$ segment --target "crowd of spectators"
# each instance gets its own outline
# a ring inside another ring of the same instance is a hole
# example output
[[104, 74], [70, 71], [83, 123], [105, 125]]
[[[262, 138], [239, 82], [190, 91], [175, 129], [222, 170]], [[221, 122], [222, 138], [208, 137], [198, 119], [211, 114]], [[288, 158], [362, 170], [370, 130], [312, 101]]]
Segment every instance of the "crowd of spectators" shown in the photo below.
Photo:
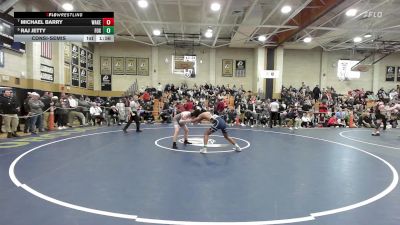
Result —
[[387, 119], [384, 123], [384, 129], [388, 125], [396, 128], [399, 114], [398, 107], [400, 86], [386, 92], [382, 87], [376, 94], [362, 89], [351, 90], [347, 93], [338, 94], [333, 87], [321, 88], [317, 85], [312, 89], [303, 83], [299, 88], [291, 87], [282, 87], [280, 99], [266, 99], [259, 95], [243, 89], [243, 87], [203, 84], [205, 85], [195, 85], [190, 88], [185, 84], [178, 86], [171, 84], [142, 88], [133, 95], [119, 98], [92, 98], [63, 93], [59, 96], [55, 96], [50, 92], [44, 92], [42, 96], [35, 92], [29, 92], [22, 105], [18, 105], [11, 91], [5, 91], [0, 101], [0, 107], [8, 137], [17, 137], [16, 131], [20, 128], [19, 124], [24, 124], [23, 132], [35, 134], [45, 131], [48, 127], [48, 120], [50, 113], [50, 107], [54, 108], [56, 129], [64, 129], [77, 125], [85, 126], [108, 125], [120, 125], [127, 122], [133, 105], [138, 112], [141, 122], [153, 123], [157, 121], [164, 123], [171, 123], [173, 115], [183, 111], [191, 111], [197, 108], [207, 110], [224, 118], [230, 125], [270, 127], [283, 126], [293, 129], [313, 127], [374, 127], [374, 105], [378, 102], [385, 103], [384, 113]]

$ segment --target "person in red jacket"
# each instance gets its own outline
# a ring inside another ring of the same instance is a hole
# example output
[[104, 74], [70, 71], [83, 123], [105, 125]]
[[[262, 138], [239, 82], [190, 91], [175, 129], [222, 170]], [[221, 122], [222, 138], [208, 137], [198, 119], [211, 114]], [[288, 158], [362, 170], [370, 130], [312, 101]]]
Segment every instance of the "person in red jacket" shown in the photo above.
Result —
[[194, 104], [192, 100], [188, 98], [187, 102], [184, 104], [185, 111], [191, 111], [189, 112], [193, 111], [194, 107]]
[[223, 112], [225, 108], [225, 105], [223, 100], [221, 99], [220, 99], [217, 104], [216, 109], [216, 113], [217, 115], [221, 115]]
[[328, 122], [327, 126], [328, 124], [328, 127], [334, 126], [335, 127], [343, 127], [343, 124], [339, 124], [337, 119], [336, 114], [333, 114], [332, 117], [329, 118]]
[[146, 102], [150, 101], [150, 94], [146, 91], [145, 90], [142, 96], [142, 97], [145, 103]]

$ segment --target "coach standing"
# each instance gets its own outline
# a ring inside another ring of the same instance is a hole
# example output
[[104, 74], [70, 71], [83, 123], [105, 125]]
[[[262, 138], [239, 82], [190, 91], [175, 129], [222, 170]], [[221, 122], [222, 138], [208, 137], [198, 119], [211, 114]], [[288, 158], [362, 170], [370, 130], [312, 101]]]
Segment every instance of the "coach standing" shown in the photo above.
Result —
[[0, 108], [2, 108], [4, 114], [3, 119], [5, 125], [5, 129], [7, 133], [7, 138], [18, 137], [17, 133], [16, 135], [17, 128], [19, 121], [18, 116], [17, 114], [20, 108], [19, 107], [16, 98], [14, 97], [11, 89], [7, 89], [4, 93], [2, 98], [0, 98]]

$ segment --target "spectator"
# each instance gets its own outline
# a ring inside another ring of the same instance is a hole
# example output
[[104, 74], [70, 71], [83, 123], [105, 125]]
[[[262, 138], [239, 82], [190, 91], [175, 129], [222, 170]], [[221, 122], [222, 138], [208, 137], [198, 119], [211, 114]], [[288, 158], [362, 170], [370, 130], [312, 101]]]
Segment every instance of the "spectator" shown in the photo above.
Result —
[[278, 101], [275, 99], [274, 98], [272, 104], [271, 102], [269, 107], [270, 109], [271, 114], [270, 117], [270, 128], [272, 128], [272, 126], [276, 126], [276, 120], [279, 119], [279, 110], [280, 104], [279, 106], [279, 101]]
[[39, 99], [43, 102], [44, 105], [43, 110], [43, 119], [42, 124], [43, 122], [43, 128], [48, 130], [48, 121], [50, 113], [50, 108], [51, 98], [53, 97], [53, 93], [51, 92], [44, 92], [43, 96]]
[[78, 107], [79, 107], [79, 103], [75, 96], [70, 94], [68, 97], [68, 102], [70, 110], [68, 114], [68, 122], [70, 127], [72, 127], [74, 118], [76, 117], [78, 118], [81, 125], [86, 125], [86, 120], [84, 115]]
[[102, 111], [98, 104], [99, 103], [92, 103], [92, 106], [90, 108], [90, 114], [93, 121], [94, 126], [96, 123], [100, 126], [103, 121], [104, 121], [104, 117], [102, 115]]
[[305, 127], [308, 128], [312, 127], [313, 124], [312, 123], [311, 113], [303, 113], [303, 115], [301, 119], [302, 123], [301, 121], [301, 127]]
[[29, 102], [31, 98], [31, 92], [28, 92], [26, 97], [23, 103], [22, 111], [21, 115], [25, 116], [24, 123], [24, 133], [28, 133], [30, 130], [30, 123], [31, 119], [30, 114], [30, 109]]
[[29, 101], [30, 113], [31, 117], [30, 126], [30, 130], [32, 134], [37, 134], [36, 128], [38, 127], [39, 128], [39, 132], [43, 132], [44, 131], [43, 124], [42, 119], [43, 121], [43, 112], [44, 104], [40, 99], [39, 100], [40, 96], [38, 93], [34, 92], [32, 93], [31, 94], [31, 98]]
[[[17, 133], [16, 133], [19, 121], [17, 113], [19, 112], [20, 108], [18, 105], [16, 98], [14, 97], [11, 89], [6, 89], [3, 94], [3, 95], [0, 99], [0, 107], [4, 116], [3, 120], [5, 125], [5, 130], [7, 133], [7, 138], [18, 137]], [[0, 130], [1, 128], [1, 123], [0, 125]]]
[[107, 125], [110, 126], [111, 122], [114, 124], [122, 125], [121, 124], [119, 120], [119, 113], [117, 108], [113, 104], [109, 110], [108, 116], [110, 117], [107, 120]]
[[321, 93], [321, 89], [320, 91], [319, 85], [316, 85], [312, 92], [313, 92], [313, 97], [315, 102], [317, 102], [319, 100]]

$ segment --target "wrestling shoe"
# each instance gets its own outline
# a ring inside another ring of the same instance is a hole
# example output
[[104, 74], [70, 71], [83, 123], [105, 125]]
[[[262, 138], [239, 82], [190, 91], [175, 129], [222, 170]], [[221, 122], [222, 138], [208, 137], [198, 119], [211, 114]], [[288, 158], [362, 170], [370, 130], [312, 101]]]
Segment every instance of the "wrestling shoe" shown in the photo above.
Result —
[[242, 151], [240, 147], [241, 146], [236, 145], [235, 144], [234, 149], [236, 152], [241, 152]]

